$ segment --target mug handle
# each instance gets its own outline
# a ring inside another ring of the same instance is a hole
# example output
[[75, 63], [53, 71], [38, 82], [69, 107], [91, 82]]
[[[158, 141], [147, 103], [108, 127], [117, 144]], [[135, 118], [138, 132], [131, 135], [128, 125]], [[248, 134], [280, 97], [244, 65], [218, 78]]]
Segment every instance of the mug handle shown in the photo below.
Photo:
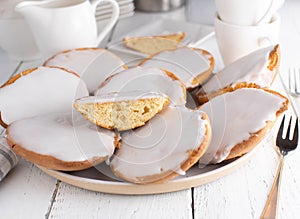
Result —
[[117, 4], [115, 0], [93, 0], [95, 1], [91, 1], [91, 5], [93, 9], [94, 14], [96, 17], [96, 9], [99, 3], [106, 2], [110, 3], [111, 4], [113, 8], [112, 13], [113, 11], [112, 16], [109, 22], [104, 28], [98, 35], [97, 40], [97, 47], [100, 43], [108, 33], [113, 27], [116, 23], [119, 17], [120, 10], [119, 7], [118, 2]]

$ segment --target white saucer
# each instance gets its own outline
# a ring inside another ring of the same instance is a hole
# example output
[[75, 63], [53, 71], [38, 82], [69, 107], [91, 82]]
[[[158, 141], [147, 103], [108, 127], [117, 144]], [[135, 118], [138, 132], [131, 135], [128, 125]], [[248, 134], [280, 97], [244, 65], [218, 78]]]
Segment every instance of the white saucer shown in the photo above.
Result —
[[[119, 3], [120, 13], [119, 19], [123, 19], [123, 18], [131, 16], [134, 14], [134, 10], [135, 8], [133, 2], [133, 0], [121, 0], [117, 2]], [[110, 19], [112, 15], [112, 10], [111, 6], [107, 3], [103, 4], [101, 4], [97, 7], [96, 14], [96, 19], [97, 23], [99, 21]]]
[[[128, 13], [135, 11], [133, 10], [135, 9], [133, 4], [126, 4], [128, 5], [121, 6], [120, 9], [120, 15]], [[107, 15], [111, 16], [112, 12], [112, 10], [110, 9], [104, 9], [106, 10], [97, 11], [96, 13], [96, 17], [98, 20], [98, 17]]]
[[[104, 10], [111, 9], [111, 7], [109, 3], [103, 2], [105, 3], [100, 3], [96, 10], [96, 12], [100, 12]], [[133, 0], [121, 0], [116, 2], [118, 3], [118, 4], [120, 8], [124, 6], [132, 4], [133, 6]]]
[[[97, 16], [96, 19], [97, 22], [107, 20], [111, 18], [111, 15], [109, 14], [104, 14], [106, 15]], [[132, 16], [134, 13], [134, 11], [130, 11], [132, 12], [127, 12], [123, 14], [124, 13], [120, 13], [119, 18], [117, 19], [121, 19]]]

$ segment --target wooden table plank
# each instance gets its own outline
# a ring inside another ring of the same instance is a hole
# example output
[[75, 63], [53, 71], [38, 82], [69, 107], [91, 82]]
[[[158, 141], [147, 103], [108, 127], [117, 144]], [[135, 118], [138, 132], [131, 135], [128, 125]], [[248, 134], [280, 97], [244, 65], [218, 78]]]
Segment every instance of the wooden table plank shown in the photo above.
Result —
[[32, 164], [22, 159], [21, 159], [18, 164], [4, 179], [1, 183], [0, 188], [0, 218], [44, 218], [52, 201], [52, 197], [54, 192], [56, 188], [56, 180], [53, 178], [45, 174], [40, 170]]
[[61, 183], [54, 203], [50, 214], [50, 218], [138, 218], [192, 218], [192, 211], [191, 207], [192, 199], [190, 190], [186, 190], [172, 193], [151, 195], [144, 195], [140, 196], [132, 195], [115, 195], [89, 191], [68, 185], [64, 183]]
[[15, 71], [17, 71], [20, 64], [20, 62], [18, 61], [13, 60], [9, 59], [6, 53], [0, 48], [0, 85], [1, 85], [8, 80]]
[[229, 175], [209, 184], [198, 187], [194, 189], [194, 193], [195, 201], [194, 199], [195, 218], [220, 218], [258, 218], [260, 212], [259, 207], [263, 206], [262, 194], [267, 194], [271, 187], [272, 186], [264, 181], [270, 182], [274, 179], [275, 169], [277, 163], [275, 150], [269, 147], [269, 142], [273, 140], [273, 137], [269, 137], [259, 146], [261, 147], [257, 152], [253, 158], [248, 161], [246, 165]]

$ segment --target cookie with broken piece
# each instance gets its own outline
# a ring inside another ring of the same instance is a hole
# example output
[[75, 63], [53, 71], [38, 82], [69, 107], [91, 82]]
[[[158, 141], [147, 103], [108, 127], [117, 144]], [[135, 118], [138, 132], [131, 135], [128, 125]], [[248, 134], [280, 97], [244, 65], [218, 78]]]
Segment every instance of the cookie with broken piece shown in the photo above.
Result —
[[179, 33], [163, 34], [151, 36], [140, 36], [124, 37], [122, 41], [122, 42], [125, 46], [129, 48], [145, 54], [151, 55], [168, 49], [173, 49], [177, 48], [180, 42], [185, 38], [186, 34], [185, 32], [177, 32]]
[[122, 131], [136, 128], [145, 124], [149, 120], [163, 109], [170, 101], [168, 97], [162, 93], [146, 91], [137, 91], [130, 92], [117, 92], [111, 93], [95, 96], [90, 96], [81, 98], [75, 101], [74, 105], [75, 109], [83, 115], [87, 119], [93, 123], [102, 127], [109, 129], [117, 129], [118, 131]]

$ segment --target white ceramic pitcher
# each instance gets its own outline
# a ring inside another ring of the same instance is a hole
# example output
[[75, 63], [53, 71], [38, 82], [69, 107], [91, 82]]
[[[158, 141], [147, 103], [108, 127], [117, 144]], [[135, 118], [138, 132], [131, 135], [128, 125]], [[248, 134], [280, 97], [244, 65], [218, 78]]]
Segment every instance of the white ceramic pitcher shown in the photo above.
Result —
[[[18, 4], [15, 8], [15, 10], [24, 16], [30, 27], [34, 36], [39, 49], [44, 56], [48, 56], [67, 49], [82, 47], [97, 47], [113, 27], [119, 16], [119, 7], [115, 0], [94, 0], [90, 2], [89, 0], [48, 0], [46, 1], [25, 1]], [[112, 5], [113, 9], [112, 17], [106, 26], [101, 30], [97, 30], [97, 25], [95, 17], [96, 9], [97, 5], [102, 2], [108, 2]]]

